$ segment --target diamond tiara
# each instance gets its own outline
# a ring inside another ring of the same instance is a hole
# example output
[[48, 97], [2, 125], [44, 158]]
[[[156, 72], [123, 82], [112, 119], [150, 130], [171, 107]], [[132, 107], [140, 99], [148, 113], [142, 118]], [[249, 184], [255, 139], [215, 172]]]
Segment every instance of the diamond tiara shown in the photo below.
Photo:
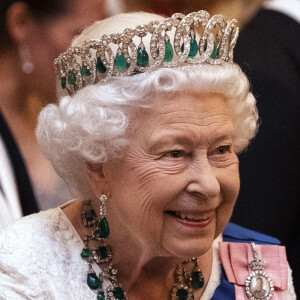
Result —
[[[214, 65], [225, 61], [232, 62], [233, 58], [233, 52], [239, 32], [236, 19], [226, 20], [224, 16], [219, 14], [211, 17], [208, 12], [202, 10], [185, 15], [178, 13], [160, 22], [154, 21], [144, 25], [139, 25], [132, 29], [126, 28], [123, 32], [102, 36], [97, 39], [87, 40], [80, 46], [73, 46], [63, 53], [54, 61], [55, 70], [62, 88], [71, 95], [83, 87], [99, 82], [104, 82], [113, 77], [127, 76], [160, 68], [171, 68], [182, 67], [191, 65], [196, 66], [206, 63]], [[142, 40], [147, 36], [151, 39], [148, 51]], [[174, 32], [174, 40], [171, 42], [168, 32]]]

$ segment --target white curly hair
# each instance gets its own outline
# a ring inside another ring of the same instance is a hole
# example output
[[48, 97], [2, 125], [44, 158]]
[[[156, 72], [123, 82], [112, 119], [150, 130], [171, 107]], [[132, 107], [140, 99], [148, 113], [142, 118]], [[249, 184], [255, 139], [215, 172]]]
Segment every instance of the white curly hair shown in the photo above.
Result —
[[[105, 83], [98, 83], [84, 88], [73, 95], [62, 97], [57, 105], [51, 104], [45, 107], [40, 114], [36, 134], [42, 150], [45, 155], [52, 163], [58, 174], [65, 180], [74, 196], [85, 198], [91, 197], [92, 193], [88, 181], [88, 164], [98, 165], [107, 161], [121, 157], [124, 149], [128, 143], [130, 135], [127, 128], [135, 119], [133, 115], [140, 109], [151, 109], [153, 99], [164, 101], [166, 95], [178, 92], [187, 91], [191, 93], [218, 93], [223, 95], [230, 108], [235, 131], [234, 150], [238, 153], [245, 149], [250, 141], [255, 135], [257, 130], [258, 118], [255, 99], [249, 89], [249, 83], [245, 75], [235, 63], [224, 63], [220, 65], [203, 64], [199, 68], [173, 69], [162, 68], [150, 73], [137, 74], [132, 76], [115, 78]], [[114, 25], [114, 19], [120, 28], [119, 19], [122, 19], [124, 28], [137, 25], [131, 24], [133, 19], [138, 22], [160, 17], [151, 14], [139, 13], [133, 18], [131, 14], [116, 16], [96, 23], [83, 32], [81, 36], [75, 40], [76, 45], [84, 40], [94, 38], [100, 28], [105, 28], [107, 24]]]

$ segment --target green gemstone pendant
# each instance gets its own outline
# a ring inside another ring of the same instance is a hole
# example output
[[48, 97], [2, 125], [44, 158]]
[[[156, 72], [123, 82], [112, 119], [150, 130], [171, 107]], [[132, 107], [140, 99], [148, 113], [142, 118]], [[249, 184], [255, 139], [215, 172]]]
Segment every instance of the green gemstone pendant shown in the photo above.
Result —
[[[189, 58], [192, 58], [196, 56], [198, 52], [199, 49], [196, 39], [192, 39], [194, 40], [191, 40], [190, 45], [190, 51], [188, 55]], [[182, 53], [184, 50], [184, 44], [182, 44], [181, 49]]]
[[97, 57], [96, 67], [97, 71], [101, 73], [105, 73], [106, 72], [106, 68], [102, 61], [100, 57]]
[[62, 77], [61, 78], [61, 85], [62, 89], [65, 89], [66, 87], [66, 77], [64, 76]]
[[117, 69], [118, 68], [119, 70], [123, 70], [127, 68], [127, 62], [125, 57], [123, 53], [118, 53], [116, 56], [114, 63]]
[[88, 259], [90, 256], [90, 250], [88, 249], [83, 249], [81, 253], [81, 257], [84, 259]]
[[107, 238], [109, 236], [110, 232], [108, 223], [105, 217], [104, 217], [99, 221], [98, 225], [97, 236], [100, 238]]
[[103, 291], [99, 291], [97, 294], [97, 300], [105, 300], [105, 295]]
[[218, 50], [215, 42], [214, 43], [214, 47], [211, 55], [209, 56], [213, 59], [216, 59], [217, 58], [219, 53], [219, 48]]
[[143, 67], [147, 66], [149, 59], [147, 51], [141, 47], [139, 47], [137, 51], [137, 65], [141, 67]]
[[199, 49], [196, 39], [191, 37], [190, 40], [190, 51], [188, 57], [191, 58], [195, 57], [197, 54], [199, 50]]
[[86, 220], [90, 222], [91, 221], [93, 221], [96, 216], [96, 214], [94, 210], [95, 209], [91, 209], [86, 211], [85, 210], [84, 215]]
[[173, 50], [172, 46], [170, 42], [166, 42], [165, 45], [165, 52], [164, 59], [162, 59], [166, 62], [171, 62], [173, 58]]
[[108, 251], [107, 247], [103, 246], [101, 246], [97, 248], [96, 251], [97, 255], [102, 259], [104, 259], [108, 257]]
[[101, 282], [97, 275], [94, 273], [89, 273], [87, 277], [87, 283], [90, 288], [90, 289], [94, 290], [102, 286]]
[[198, 289], [203, 288], [204, 284], [204, 278], [201, 271], [193, 271], [192, 274], [192, 288], [194, 289]]
[[125, 299], [125, 295], [123, 289], [120, 287], [115, 287], [113, 291], [113, 294], [116, 299], [123, 300]]
[[186, 300], [188, 297], [188, 290], [181, 288], [177, 290], [176, 295], [179, 300]]
[[86, 77], [91, 75], [91, 73], [89, 69], [83, 64], [81, 70], [81, 75]]
[[[210, 58], [214, 59], [218, 58], [219, 54], [219, 47], [218, 49], [215, 41], [214, 43], [214, 47], [212, 53], [211, 52]], [[204, 47], [204, 51], [206, 51], [207, 47], [207, 42], [206, 40]]]
[[[196, 40], [195, 37], [190, 37], [190, 51], [188, 55], [189, 58], [192, 58], [196, 56], [198, 52], [199, 48]], [[181, 52], [184, 52], [184, 44], [182, 44], [181, 48]]]
[[74, 72], [73, 71], [69, 71], [68, 76], [68, 83], [71, 85], [75, 86], [76, 84], [76, 76]]

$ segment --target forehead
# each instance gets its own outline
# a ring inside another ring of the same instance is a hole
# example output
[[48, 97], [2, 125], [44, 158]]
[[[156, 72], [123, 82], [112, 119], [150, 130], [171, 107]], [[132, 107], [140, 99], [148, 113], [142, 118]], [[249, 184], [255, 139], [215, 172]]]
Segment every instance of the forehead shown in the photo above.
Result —
[[182, 135], [184, 137], [194, 139], [198, 139], [204, 136], [207, 138], [216, 138], [227, 135], [232, 137], [233, 133], [233, 122], [227, 102], [223, 96], [219, 94], [206, 94], [180, 93], [164, 98], [159, 98], [154, 100], [152, 108], [143, 111], [140, 115], [135, 123], [136, 127], [135, 137], [143, 140], [147, 138], [150, 142], [163, 137], [169, 136], [169, 137]]

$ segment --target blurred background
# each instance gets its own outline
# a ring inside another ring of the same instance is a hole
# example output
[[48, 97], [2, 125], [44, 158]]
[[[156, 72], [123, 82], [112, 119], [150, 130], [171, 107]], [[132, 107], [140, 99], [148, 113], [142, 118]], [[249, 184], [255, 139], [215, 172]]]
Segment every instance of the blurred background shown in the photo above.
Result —
[[258, 10], [262, 6], [263, 0], [188, 0], [138, 0], [110, 0], [108, 4], [108, 12], [111, 14], [122, 12], [135, 11], [143, 11], [152, 12], [169, 16], [176, 12], [181, 12], [186, 14], [193, 11], [197, 11], [202, 9], [208, 11], [212, 14], [222, 13], [228, 18], [237, 18], [240, 27], [247, 22]]

